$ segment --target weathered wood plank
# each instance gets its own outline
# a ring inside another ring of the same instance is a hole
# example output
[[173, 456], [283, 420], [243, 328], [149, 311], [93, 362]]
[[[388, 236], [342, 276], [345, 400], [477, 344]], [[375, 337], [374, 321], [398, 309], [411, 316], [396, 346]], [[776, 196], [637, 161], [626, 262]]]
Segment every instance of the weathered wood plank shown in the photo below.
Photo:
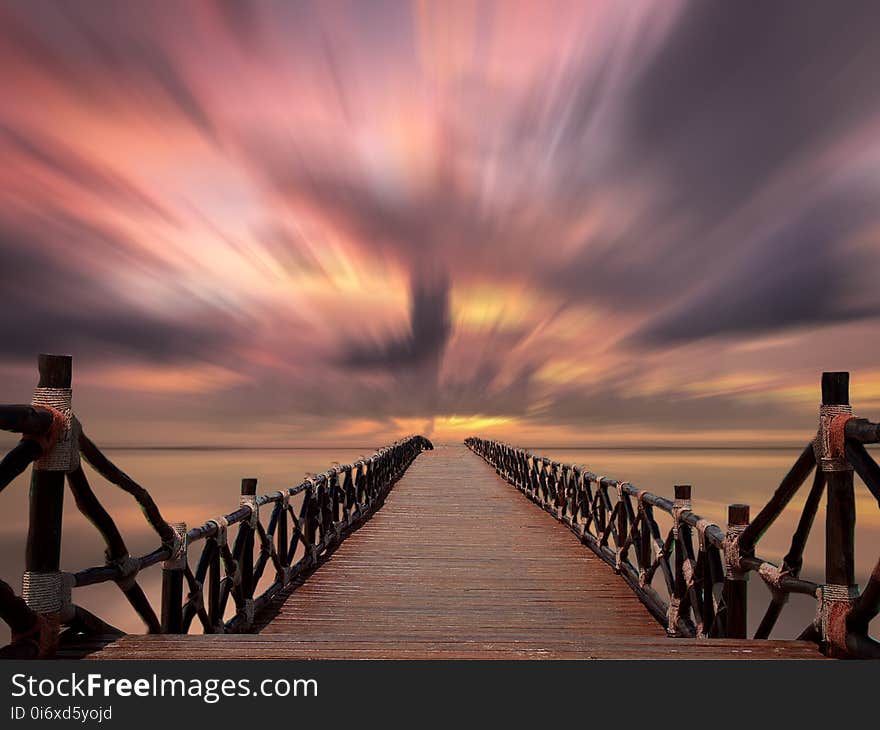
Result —
[[446, 639], [416, 639], [406, 636], [391, 642], [387, 635], [324, 637], [310, 636], [307, 640], [292, 634], [225, 636], [210, 635], [165, 637], [145, 636], [126, 636], [102, 648], [98, 641], [94, 649], [104, 649], [89, 658], [110, 659], [197, 659], [209, 657], [213, 660], [258, 659], [612, 659], [719, 659], [798, 660], [823, 658], [807, 642], [791, 641], [705, 640], [609, 636], [559, 641], [524, 635], [520, 640], [487, 641], [478, 637], [451, 636]]

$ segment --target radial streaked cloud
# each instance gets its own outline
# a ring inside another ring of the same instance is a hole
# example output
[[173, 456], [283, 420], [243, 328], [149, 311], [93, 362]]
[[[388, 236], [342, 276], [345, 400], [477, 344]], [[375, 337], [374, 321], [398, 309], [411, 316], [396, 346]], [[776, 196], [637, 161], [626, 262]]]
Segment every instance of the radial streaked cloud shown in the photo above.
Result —
[[12, 401], [26, 396], [37, 351], [68, 351], [76, 357], [77, 405], [96, 437], [118, 442], [296, 444], [384, 440], [402, 430], [427, 430], [442, 441], [476, 429], [531, 443], [785, 439], [812, 424], [820, 369], [853, 369], [855, 397], [880, 406], [878, 383], [880, 182], [880, 47], [873, 40], [880, 16], [876, 3], [578, 2], [195, 2], [164, 12], [137, 2], [0, 2], [0, 74], [8, 100], [0, 110], [0, 279], [6, 304], [0, 316], [0, 366]]

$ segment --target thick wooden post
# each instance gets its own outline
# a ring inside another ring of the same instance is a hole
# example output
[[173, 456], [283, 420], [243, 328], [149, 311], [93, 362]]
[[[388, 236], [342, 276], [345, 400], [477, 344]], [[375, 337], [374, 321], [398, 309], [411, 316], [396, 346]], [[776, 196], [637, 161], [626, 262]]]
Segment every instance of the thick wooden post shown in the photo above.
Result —
[[183, 589], [184, 575], [187, 564], [187, 558], [186, 523], [169, 523], [176, 534], [174, 552], [162, 565], [161, 625], [162, 633], [178, 634], [183, 632]]
[[[299, 514], [299, 523], [305, 543], [306, 556], [312, 566], [316, 561], [317, 555], [315, 547], [316, 537], [316, 523], [314, 513], [314, 484], [310, 483], [304, 492]], [[367, 485], [366, 475], [363, 471], [365, 467], [361, 466], [365, 509], [369, 504], [370, 497]]]
[[[64, 597], [63, 580], [60, 571], [64, 485], [71, 458], [64, 464], [64, 458], [53, 454], [53, 452], [43, 453], [40, 460], [34, 462], [29, 499], [29, 520], [25, 556], [25, 571], [22, 588], [23, 598], [34, 612], [48, 616], [52, 621], [60, 621], [67, 602]], [[72, 378], [72, 357], [60, 355], [40, 354], [38, 358], [39, 379], [34, 401], [69, 409]], [[54, 448], [72, 448], [68, 440], [72, 438], [68, 430], [66, 447], [60, 444]]]
[[624, 544], [628, 536], [628, 516], [626, 508], [628, 498], [624, 493], [622, 488], [618, 486], [618, 505], [617, 522], [616, 526], [618, 535], [616, 542], [618, 549]]
[[[747, 571], [732, 570], [729, 563], [724, 585], [724, 594], [726, 610], [726, 634], [728, 638], [747, 638], [748, 625], [747, 614], [747, 598], [748, 592]], [[728, 508], [728, 539], [742, 532], [749, 523], [750, 519], [750, 506], [745, 504], [731, 504]]]
[[255, 499], [257, 484], [257, 478], [244, 478], [241, 482], [241, 505], [252, 505], [251, 520], [241, 523], [241, 528], [244, 532], [244, 536], [240, 564], [242, 579], [242, 589], [245, 599], [252, 599], [254, 592], [253, 570], [254, 562], [253, 556], [254, 544], [254, 535], [257, 511], [256, 513]]
[[641, 522], [640, 527], [639, 552], [639, 559], [640, 585], [645, 579], [645, 574], [650, 568], [653, 562], [654, 556], [653, 536], [651, 523], [653, 519], [653, 508], [648, 504], [639, 499], [639, 510]]
[[[855, 507], [853, 473], [851, 469], [826, 471], [827, 489], [826, 530], [826, 583], [830, 585], [853, 586], [855, 581], [854, 576], [854, 551]], [[823, 372], [822, 377], [822, 406], [849, 405], [849, 372]], [[819, 463], [818, 468], [823, 468], [823, 464]]]
[[239, 523], [239, 531], [236, 543], [236, 547], [240, 546], [240, 553], [238, 557], [238, 563], [241, 579], [240, 592], [242, 603], [238, 608], [237, 631], [246, 631], [253, 625], [255, 604], [254, 595], [256, 587], [254, 577], [254, 553], [255, 535], [259, 521], [259, 514], [256, 498], [257, 478], [245, 478], [241, 480], [240, 497], [240, 506], [246, 506], [250, 508], [250, 514], [247, 521]]
[[[211, 550], [211, 557], [208, 574], [208, 611], [209, 619], [213, 632], [222, 633], [223, 618], [221, 611], [220, 591], [221, 583], [221, 545], [217, 538], [210, 538], [208, 544]], [[222, 538], [225, 545], [225, 530]]]
[[674, 528], [674, 553], [673, 594], [670, 598], [670, 603], [667, 618], [667, 634], [674, 636], [678, 636], [678, 623], [681, 618], [681, 608], [687, 596], [688, 589], [684, 571], [684, 565], [686, 557], [684, 546], [684, 537], [680, 532], [679, 515], [680, 511], [691, 509], [691, 485], [674, 485], [674, 505], [673, 510]]
[[288, 514], [289, 497], [287, 491], [279, 501], [279, 506], [278, 519], [276, 525], [276, 551], [282, 566], [287, 567], [289, 562]]
[[340, 486], [338, 473], [333, 473], [330, 477], [328, 486], [330, 499], [331, 511], [331, 517], [332, 523], [339, 523], [342, 519], [341, 509], [342, 505], [340, 498]]
[[[65, 471], [49, 471], [33, 468], [29, 509], [29, 526], [26, 547], [26, 570], [30, 572], [46, 573], [59, 571], [60, 559]], [[72, 358], [68, 356], [41, 354], [38, 359], [39, 379], [38, 388], [70, 388], [72, 381]]]

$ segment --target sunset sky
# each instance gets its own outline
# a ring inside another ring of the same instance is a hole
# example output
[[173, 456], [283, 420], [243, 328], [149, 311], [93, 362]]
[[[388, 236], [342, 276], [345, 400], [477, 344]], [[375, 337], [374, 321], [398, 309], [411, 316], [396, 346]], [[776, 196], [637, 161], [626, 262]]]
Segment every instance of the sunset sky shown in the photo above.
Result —
[[0, 351], [1, 401], [28, 401], [41, 350], [74, 355], [74, 404], [88, 432], [106, 444], [374, 445], [414, 431], [448, 442], [479, 433], [528, 445], [803, 443], [815, 425], [821, 370], [850, 369], [857, 412], [880, 417], [880, 2], [513, 2], [56, 2], [0, 0]]

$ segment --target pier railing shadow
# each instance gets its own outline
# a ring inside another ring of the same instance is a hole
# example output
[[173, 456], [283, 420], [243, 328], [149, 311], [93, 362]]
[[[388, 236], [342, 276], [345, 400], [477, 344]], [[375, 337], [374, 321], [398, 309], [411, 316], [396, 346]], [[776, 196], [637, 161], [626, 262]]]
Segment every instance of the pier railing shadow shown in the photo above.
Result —
[[[473, 437], [464, 440], [468, 447], [492, 465], [500, 476], [568, 527], [623, 578], [670, 636], [747, 638], [748, 577], [755, 573], [770, 589], [771, 598], [753, 639], [767, 639], [792, 593], [808, 594], [816, 599], [816, 619], [798, 637], [816, 642], [826, 654], [836, 657], [880, 658], [880, 643], [868, 635], [869, 622], [880, 612], [880, 559], [860, 592], [854, 576], [855, 470], [880, 506], [880, 468], [865, 448], [865, 444], [880, 442], [880, 424], [854, 416], [849, 401], [849, 373], [823, 373], [819, 428], [765, 506], [752, 520], [748, 504], [729, 505], [727, 526], [723, 528], [693, 512], [690, 485], [676, 485], [673, 499], [657, 496], [626, 482], [598, 475], [581, 466], [562, 463], [504, 443]], [[756, 551], [759, 541], [812, 473], [813, 479], [787, 553], [778, 563], [759, 556]], [[806, 545], [824, 495], [826, 499], [825, 541], [826, 545], [825, 583], [819, 584], [800, 577]], [[671, 517], [671, 528], [662, 531], [655, 516], [658, 511]]]
[[[422, 451], [434, 448], [423, 436], [409, 436], [350, 464], [337, 466], [286, 489], [258, 496], [256, 479], [243, 478], [237, 508], [189, 530], [184, 523], [167, 521], [148, 491], [110, 461], [86, 435], [72, 410], [71, 357], [42, 355], [38, 358], [40, 378], [31, 405], [0, 405], [0, 429], [22, 434], [22, 440], [0, 462], [0, 492], [32, 464], [28, 535], [21, 597], [6, 583], [0, 580], [0, 618], [12, 628], [12, 643], [0, 650], [0, 658], [51, 657], [63, 643], [85, 636], [117, 636], [123, 633], [74, 602], [74, 589], [114, 581], [150, 633], [188, 634], [196, 620], [205, 633], [237, 633], [254, 629], [261, 613], [278, 593], [291, 588], [330, 556], [341, 541], [381, 506], [390, 489]], [[91, 488], [80, 459], [85, 460], [97, 474], [134, 497], [158, 538], [160, 545], [146, 555], [131, 556], [120, 531]], [[66, 480], [77, 506], [100, 533], [105, 543], [105, 563], [72, 573], [60, 570], [63, 499]], [[159, 563], [162, 569], [161, 604], [158, 615], [138, 582], [139, 573]], [[263, 591], [256, 594], [265, 574], [270, 576], [275, 575]], [[200, 544], [197, 560], [189, 560]], [[230, 601], [235, 613], [227, 619]]]

